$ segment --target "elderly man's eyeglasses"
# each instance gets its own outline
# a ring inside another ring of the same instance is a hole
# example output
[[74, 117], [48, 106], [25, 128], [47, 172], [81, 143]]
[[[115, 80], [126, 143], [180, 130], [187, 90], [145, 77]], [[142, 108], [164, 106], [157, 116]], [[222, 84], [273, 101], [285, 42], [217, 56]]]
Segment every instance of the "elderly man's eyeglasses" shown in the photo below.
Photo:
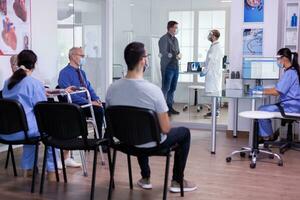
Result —
[[79, 56], [83, 58], [86, 56], [83, 54], [75, 54], [73, 55]]

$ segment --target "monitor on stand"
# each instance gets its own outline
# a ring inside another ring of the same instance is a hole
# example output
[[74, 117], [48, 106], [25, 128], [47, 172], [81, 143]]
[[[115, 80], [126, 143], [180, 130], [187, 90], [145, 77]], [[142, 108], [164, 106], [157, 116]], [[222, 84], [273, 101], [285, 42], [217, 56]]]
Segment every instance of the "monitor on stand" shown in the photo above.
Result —
[[242, 75], [243, 79], [255, 80], [256, 82], [256, 86], [262, 86], [262, 81], [265, 80], [279, 80], [280, 70], [277, 63], [277, 59], [273, 57], [259, 57], [261, 58], [254, 57], [250, 57], [248, 58], [244, 58], [243, 63], [243, 71]]

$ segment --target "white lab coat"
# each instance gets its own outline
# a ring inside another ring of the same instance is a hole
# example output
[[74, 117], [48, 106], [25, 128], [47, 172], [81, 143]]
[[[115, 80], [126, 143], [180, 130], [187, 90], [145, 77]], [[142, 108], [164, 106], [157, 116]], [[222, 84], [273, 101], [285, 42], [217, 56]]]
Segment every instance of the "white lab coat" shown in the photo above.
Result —
[[205, 85], [205, 91], [208, 92], [214, 92], [221, 91], [222, 89], [222, 62], [223, 54], [222, 52], [220, 43], [218, 41], [214, 41], [216, 42], [213, 42], [207, 54], [205, 65]]

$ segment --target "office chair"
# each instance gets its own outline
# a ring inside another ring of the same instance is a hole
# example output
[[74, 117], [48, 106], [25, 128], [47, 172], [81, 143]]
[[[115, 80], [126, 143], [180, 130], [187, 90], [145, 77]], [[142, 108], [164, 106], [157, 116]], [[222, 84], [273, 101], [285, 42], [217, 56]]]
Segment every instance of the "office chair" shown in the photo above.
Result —
[[255, 168], [256, 166], [257, 159], [260, 154], [265, 154], [269, 156], [269, 158], [274, 158], [275, 156], [278, 160], [278, 164], [279, 166], [283, 166], [283, 162], [281, 156], [276, 153], [273, 153], [267, 150], [261, 149], [259, 147], [258, 140], [258, 136], [259, 128], [258, 119], [270, 119], [274, 118], [275, 114], [271, 112], [257, 111], [247, 111], [239, 113], [239, 116], [245, 118], [254, 120], [253, 121], [253, 132], [252, 143], [252, 147], [242, 147], [241, 150], [234, 151], [226, 158], [226, 162], [231, 162], [233, 156], [239, 153], [241, 157], [245, 157], [245, 153], [249, 153], [249, 155], [251, 158], [250, 168]]
[[[100, 145], [108, 145], [108, 139], [89, 139], [88, 137], [87, 122], [85, 116], [81, 107], [75, 104], [65, 103], [54, 103], [40, 102], [35, 107], [35, 112], [40, 133], [41, 133], [41, 139], [45, 146], [42, 173], [41, 178], [40, 193], [43, 193], [44, 180], [46, 163], [47, 155], [46, 147], [52, 147], [52, 151], [54, 155], [54, 162], [56, 177], [57, 182], [59, 182], [59, 177], [56, 160], [54, 148], [60, 149], [61, 159], [63, 167], [63, 172], [64, 182], [67, 183], [67, 178], [65, 165], [64, 161], [63, 150], [89, 150], [94, 151], [93, 167], [91, 188], [90, 199], [94, 199], [94, 195], [96, 175], [97, 165], [97, 160], [98, 150]], [[110, 152], [108, 148], [108, 158], [110, 164], [111, 162]]]
[[[177, 147], [167, 148], [160, 148], [161, 131], [157, 115], [152, 110], [140, 108], [125, 106], [113, 106], [107, 108], [106, 112], [107, 128], [108, 135], [110, 138], [110, 144], [113, 149], [113, 156], [111, 173], [111, 177], [109, 189], [109, 195], [108, 199], [111, 199], [112, 190], [114, 187], [114, 175], [116, 160], [117, 150], [127, 155], [128, 168], [130, 189], [133, 189], [132, 177], [131, 160], [131, 156], [139, 156], [143, 155], [150, 156], [161, 156], [166, 157], [165, 172], [163, 195], [163, 200], [167, 200], [167, 193], [168, 181], [169, 169], [171, 153]], [[139, 145], [147, 143], [155, 141], [157, 145], [155, 148], [138, 148], [134, 145]], [[181, 188], [181, 196], [184, 196], [183, 187], [183, 176], [180, 184]], [[114, 140], [117, 139], [118, 141]]]
[[272, 148], [279, 148], [280, 153], [283, 154], [287, 151], [290, 150], [295, 150], [299, 151], [300, 149], [300, 142], [297, 142], [293, 140], [293, 124], [295, 123], [299, 123], [300, 119], [300, 114], [292, 113], [286, 113], [280, 103], [276, 104], [278, 107], [280, 112], [274, 112], [275, 118], [281, 119], [281, 126], [286, 126], [284, 125], [288, 124], [287, 137], [286, 139], [283, 139], [279, 141], [270, 142], [268, 141], [264, 142], [264, 146], [269, 149], [270, 145]]

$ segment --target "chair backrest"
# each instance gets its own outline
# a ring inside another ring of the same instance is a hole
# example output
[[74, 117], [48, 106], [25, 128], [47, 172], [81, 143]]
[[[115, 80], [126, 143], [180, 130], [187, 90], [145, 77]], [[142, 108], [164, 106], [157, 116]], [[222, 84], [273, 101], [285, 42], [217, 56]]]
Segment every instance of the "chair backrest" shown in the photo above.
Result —
[[44, 102], [40, 102], [34, 108], [38, 125], [39, 130], [42, 136], [42, 139], [48, 136], [54, 139], [61, 140], [71, 140], [79, 137], [80, 135], [86, 141], [88, 133], [87, 129], [87, 125], [86, 121], [85, 116], [82, 110], [79, 106], [75, 104], [63, 103], [53, 102], [55, 103]]
[[107, 131], [112, 140], [113, 136], [119, 140], [119, 141], [128, 145], [139, 145], [154, 141], [159, 147], [161, 136], [161, 131], [157, 115], [154, 111], [147, 109], [140, 108], [127, 106], [113, 106], [107, 108], [105, 113], [107, 124]]
[[[68, 101], [67, 96], [59, 95], [57, 97], [59, 102], [64, 103], [68, 103]], [[56, 89], [61, 89], [58, 84], [56, 87]]]
[[27, 140], [28, 138], [28, 133], [27, 135], [28, 127], [27, 120], [25, 112], [23, 106], [18, 101], [10, 99], [7, 99], [3, 98], [5, 99], [0, 99], [0, 133], [4, 135], [9, 135], [20, 131], [24, 131], [25, 137]]

